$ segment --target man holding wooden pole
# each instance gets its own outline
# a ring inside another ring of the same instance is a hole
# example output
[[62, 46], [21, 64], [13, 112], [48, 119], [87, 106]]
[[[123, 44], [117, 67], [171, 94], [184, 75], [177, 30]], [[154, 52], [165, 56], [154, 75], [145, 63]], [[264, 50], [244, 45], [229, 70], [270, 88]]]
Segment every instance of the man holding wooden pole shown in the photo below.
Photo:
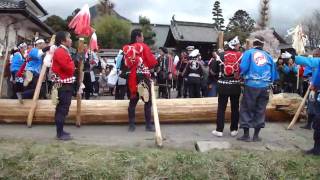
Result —
[[311, 67], [313, 70], [312, 77], [309, 89], [310, 89], [309, 102], [309, 107], [312, 106], [311, 108], [313, 108], [314, 112], [313, 122], [314, 136], [314, 146], [311, 150], [307, 151], [306, 150], [306, 154], [320, 156], [320, 57], [320, 49], [318, 49], [314, 51], [314, 56], [315, 57], [311, 58], [300, 56], [296, 56], [295, 58], [296, 64], [303, 65], [307, 67]]

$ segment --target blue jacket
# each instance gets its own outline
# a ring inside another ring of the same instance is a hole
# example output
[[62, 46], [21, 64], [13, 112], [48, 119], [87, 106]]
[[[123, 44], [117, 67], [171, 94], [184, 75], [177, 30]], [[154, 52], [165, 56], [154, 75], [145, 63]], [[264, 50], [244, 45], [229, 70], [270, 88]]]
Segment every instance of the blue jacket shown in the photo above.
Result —
[[19, 71], [20, 68], [23, 64], [25, 60], [24, 59], [20, 52], [16, 52], [13, 57], [12, 60], [10, 67], [10, 71], [12, 72], [16, 72]]
[[300, 56], [296, 56], [295, 58], [296, 60], [296, 64], [302, 65], [313, 69], [312, 78], [311, 83], [318, 89], [320, 89], [320, 58], [316, 58]]
[[288, 65], [284, 65], [284, 69], [283, 69], [286, 74], [290, 74], [288, 73], [293, 72], [296, 74], [298, 73], [298, 68], [295, 64], [293, 67], [289, 67]]
[[303, 76], [309, 78], [307, 77], [312, 77], [312, 75], [314, 72], [315, 68], [312, 68], [308, 66], [305, 66], [304, 72]]
[[265, 88], [267, 87], [276, 80], [279, 79], [278, 73], [276, 68], [276, 64], [274, 62], [272, 57], [266, 52], [262, 50], [256, 49], [251, 49], [246, 51], [243, 55], [240, 67], [241, 76], [243, 77], [245, 81], [245, 85], [256, 88]]
[[42, 65], [42, 53], [39, 52], [42, 51], [36, 48], [33, 48], [29, 53], [29, 55], [28, 55], [30, 59], [31, 60], [27, 63], [26, 68], [27, 71], [31, 71], [33, 73], [40, 74], [41, 69]]

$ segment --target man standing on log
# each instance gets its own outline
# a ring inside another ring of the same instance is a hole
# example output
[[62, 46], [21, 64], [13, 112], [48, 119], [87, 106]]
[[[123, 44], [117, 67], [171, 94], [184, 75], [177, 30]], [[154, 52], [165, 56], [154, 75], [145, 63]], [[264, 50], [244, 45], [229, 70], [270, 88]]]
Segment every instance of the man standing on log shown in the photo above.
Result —
[[19, 71], [22, 67], [25, 62], [24, 54], [27, 47], [27, 44], [23, 42], [17, 45], [18, 49], [18, 51], [13, 54], [12, 63], [11, 61], [10, 68], [11, 75], [13, 82], [14, 92], [20, 103], [23, 104], [22, 96], [23, 88], [23, 77], [17, 75]]
[[314, 51], [313, 56], [315, 57], [311, 58], [300, 56], [296, 56], [295, 58], [296, 64], [303, 65], [312, 68], [313, 70], [311, 81], [311, 91], [309, 97], [308, 108], [312, 108], [314, 115], [312, 118], [313, 123], [314, 135], [314, 147], [310, 150], [306, 151], [306, 154], [311, 155], [315, 155], [320, 156], [320, 57], [320, 50], [319, 48]]
[[254, 135], [252, 141], [256, 142], [261, 140], [259, 136], [260, 129], [265, 127], [265, 119], [266, 107], [268, 103], [269, 99], [270, 84], [272, 84], [278, 77], [276, 66], [270, 54], [263, 50], [264, 42], [264, 38], [258, 35], [253, 41], [254, 48], [246, 51], [243, 56], [242, 61], [240, 65], [240, 70], [241, 74], [244, 79], [245, 86], [244, 91], [243, 97], [240, 108], [240, 128], [244, 129], [244, 135], [237, 140], [248, 142], [251, 141], [249, 133], [250, 128], [255, 128]]
[[129, 69], [128, 76], [128, 85], [129, 91], [128, 96], [130, 100], [128, 109], [129, 123], [129, 132], [135, 131], [135, 118], [136, 106], [138, 102], [140, 97], [141, 97], [144, 102], [144, 107], [146, 126], [146, 131], [155, 131], [151, 121], [151, 108], [152, 104], [151, 99], [151, 76], [150, 69], [154, 68], [157, 65], [157, 61], [152, 53], [150, 49], [144, 42], [144, 37], [142, 31], [139, 29], [134, 29], [131, 33], [131, 43], [123, 47], [124, 56], [125, 60], [125, 66]]
[[55, 118], [56, 127], [57, 131], [57, 139], [65, 141], [72, 139], [69, 133], [65, 132], [63, 129], [65, 120], [67, 115], [68, 115], [73, 93], [73, 84], [75, 81], [74, 73], [75, 69], [75, 66], [68, 49], [71, 47], [72, 43], [71, 37], [68, 32], [58, 32], [56, 35], [56, 39], [55, 41], [57, 48], [54, 53], [52, 61], [52, 76], [51, 78], [54, 83], [54, 88], [57, 88], [58, 92], [58, 103], [56, 107]]

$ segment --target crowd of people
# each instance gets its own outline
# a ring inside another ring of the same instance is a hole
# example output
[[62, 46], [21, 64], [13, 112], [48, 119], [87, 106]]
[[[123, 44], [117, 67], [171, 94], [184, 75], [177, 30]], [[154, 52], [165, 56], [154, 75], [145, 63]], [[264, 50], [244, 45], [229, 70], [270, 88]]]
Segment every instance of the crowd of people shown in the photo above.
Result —
[[[52, 64], [47, 73], [48, 77], [44, 80], [40, 97], [46, 98], [48, 94], [56, 92], [57, 100], [55, 118], [57, 130], [57, 138], [61, 140], [71, 140], [71, 135], [63, 130], [63, 124], [68, 113], [72, 97], [76, 95], [80, 87], [84, 87], [83, 92], [83, 97], [88, 100], [92, 96], [103, 95], [106, 89], [117, 99], [125, 99], [126, 97], [130, 100], [128, 108], [129, 132], [135, 131], [135, 110], [140, 97], [145, 104], [144, 108], [147, 131], [154, 131], [151, 118], [151, 80], [159, 87], [158, 92], [159, 98], [174, 98], [171, 93], [174, 88], [177, 92], [176, 98], [185, 98], [218, 97], [217, 125], [212, 134], [218, 137], [223, 136], [226, 109], [229, 99], [231, 104], [231, 118], [230, 133], [232, 137], [237, 137], [239, 128], [243, 129], [243, 135], [238, 140], [247, 142], [252, 141], [261, 141], [259, 134], [261, 129], [265, 127], [265, 114], [270, 92], [279, 93], [283, 92], [305, 94], [310, 84], [312, 88], [309, 99], [308, 108], [308, 124], [302, 128], [311, 129], [312, 123], [315, 130], [315, 147], [308, 153], [320, 155], [320, 129], [319, 110], [320, 96], [317, 87], [320, 82], [320, 77], [317, 76], [320, 60], [315, 58], [320, 56], [320, 50], [315, 51], [314, 58], [298, 56], [294, 53], [284, 52], [276, 63], [269, 53], [263, 50], [265, 39], [259, 35], [253, 39], [253, 47], [245, 50], [241, 47], [241, 43], [237, 36], [225, 43], [225, 48], [212, 53], [212, 58], [208, 60], [203, 60], [199, 50], [192, 46], [182, 50], [179, 56], [161, 46], [156, 56], [144, 42], [142, 30], [136, 29], [131, 32], [131, 43], [124, 46], [115, 59], [114, 63], [110, 64], [97, 56], [97, 50], [85, 50], [83, 86], [77, 82], [75, 77], [79, 77], [78, 60], [80, 56], [70, 50], [72, 43], [69, 32], [60, 32], [56, 33], [55, 49], [52, 59]], [[13, 89], [12, 98], [18, 99], [22, 104], [24, 98], [32, 98], [39, 76], [46, 52], [51, 49], [43, 39], [37, 39], [31, 46], [20, 42], [12, 52], [9, 65], [10, 79]], [[250, 137], [250, 128], [254, 128], [254, 136]], [[240, 103], [240, 94], [243, 98]]]
[[[159, 48], [155, 55], [158, 62], [157, 66], [152, 70], [152, 76], [155, 80], [158, 87], [158, 94], [159, 98], [187, 98], [218, 97], [218, 82], [223, 75], [222, 63], [229, 48], [228, 46], [223, 50], [213, 51], [211, 60], [206, 60], [202, 59], [200, 52], [195, 50], [194, 46], [189, 46], [178, 55], [163, 47]], [[125, 99], [128, 94], [126, 77], [121, 72], [121, 64], [123, 57], [122, 50], [115, 59], [115, 63], [109, 63], [107, 59], [99, 57], [96, 50], [93, 51], [86, 49], [84, 64], [84, 90], [83, 97], [86, 99], [106, 95], [110, 95], [120, 100]], [[12, 98], [18, 98], [22, 104], [22, 99], [27, 99], [32, 98], [42, 64], [42, 60], [45, 54], [48, 50], [47, 43], [41, 39], [37, 39], [34, 44], [29, 46], [25, 43], [18, 44], [17, 48], [13, 49], [9, 64], [11, 79], [10, 83], [14, 93], [9, 96]], [[279, 79], [273, 85], [273, 91], [275, 94], [280, 93], [297, 93], [303, 96], [307, 90], [310, 74], [307, 73], [311, 71], [303, 66], [296, 65], [292, 58], [292, 54], [285, 52], [279, 58], [276, 63]], [[46, 99], [51, 92], [52, 84], [50, 77], [50, 71], [44, 82], [41, 90], [40, 97]], [[71, 52], [73, 59], [78, 59], [75, 53]], [[77, 87], [75, 84], [73, 94], [76, 95]], [[74, 61], [77, 67], [78, 61]]]

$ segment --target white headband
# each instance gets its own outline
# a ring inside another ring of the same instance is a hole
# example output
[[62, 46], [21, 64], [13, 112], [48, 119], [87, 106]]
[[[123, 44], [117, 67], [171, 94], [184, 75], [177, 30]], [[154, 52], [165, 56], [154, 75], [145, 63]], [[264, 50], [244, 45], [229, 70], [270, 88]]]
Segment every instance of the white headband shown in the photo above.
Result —
[[36, 40], [35, 44], [45, 43], [46, 42], [42, 39], [37, 39], [39, 40]]
[[229, 42], [228, 41], [228, 45], [231, 49], [235, 49], [235, 45], [240, 44], [240, 42], [238, 36], [236, 36], [236, 37]]
[[24, 48], [27, 47], [27, 44], [24, 42], [18, 45], [18, 49]]
[[259, 42], [263, 44], [265, 43], [265, 42], [257, 38], [256, 38], [252, 41], [255, 42]]
[[281, 54], [281, 58], [284, 59], [289, 59], [293, 56], [288, 52], [286, 50], [286, 52]]

